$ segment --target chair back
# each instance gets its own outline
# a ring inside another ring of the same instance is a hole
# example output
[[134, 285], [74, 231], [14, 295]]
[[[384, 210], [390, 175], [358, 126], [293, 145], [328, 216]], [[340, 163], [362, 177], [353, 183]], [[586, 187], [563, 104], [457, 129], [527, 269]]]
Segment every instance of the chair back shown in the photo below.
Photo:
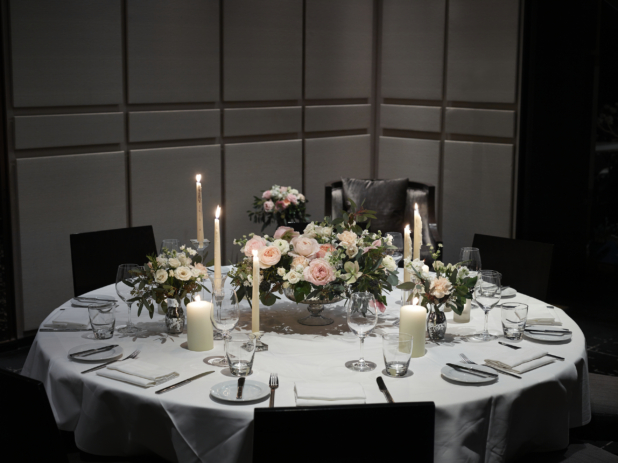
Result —
[[254, 409], [253, 438], [253, 463], [280, 461], [300, 463], [362, 461], [410, 461], [410, 448], [414, 449], [414, 461], [429, 463], [433, 462], [435, 407], [433, 402], [301, 407], [259, 408]]
[[152, 225], [136, 227], [90, 232], [70, 235], [70, 239], [74, 295], [77, 296], [115, 282], [118, 265], [125, 263], [131, 263], [142, 265], [147, 262], [147, 255], [157, 255], [157, 249]]
[[10, 461], [39, 462], [68, 462], [61, 438], [43, 383], [7, 370], [0, 369], [0, 407], [2, 411], [0, 434], [0, 447], [5, 455], [12, 455], [16, 459]]
[[483, 269], [496, 270], [502, 274], [502, 285], [512, 287], [519, 292], [543, 301], [547, 300], [553, 253], [553, 244], [505, 238], [479, 234], [474, 235], [473, 246], [479, 249]]

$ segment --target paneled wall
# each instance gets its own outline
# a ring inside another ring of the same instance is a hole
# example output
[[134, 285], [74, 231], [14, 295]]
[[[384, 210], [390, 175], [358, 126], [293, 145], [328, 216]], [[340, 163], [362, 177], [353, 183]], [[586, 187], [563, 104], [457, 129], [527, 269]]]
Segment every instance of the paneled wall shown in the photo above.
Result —
[[234, 238], [260, 228], [246, 218], [254, 196], [274, 183], [294, 185], [306, 194], [313, 220], [324, 215], [324, 183], [342, 177], [406, 177], [438, 185], [441, 225], [449, 260], [477, 232], [510, 235], [517, 87], [518, 1], [480, 0], [240, 0], [14, 0], [3, 2], [8, 113], [17, 285], [23, 330], [33, 330], [52, 309], [72, 296], [69, 233], [153, 224], [157, 240], [176, 237], [186, 242], [195, 236], [194, 176], [203, 174], [206, 238], [212, 238], [212, 219], [216, 205], [221, 203], [225, 260], [236, 258]]

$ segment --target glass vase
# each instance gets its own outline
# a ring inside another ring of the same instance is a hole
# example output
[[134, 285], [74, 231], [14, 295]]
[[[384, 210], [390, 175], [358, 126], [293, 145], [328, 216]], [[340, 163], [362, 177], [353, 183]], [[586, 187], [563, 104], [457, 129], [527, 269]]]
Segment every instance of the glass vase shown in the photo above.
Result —
[[165, 322], [167, 329], [168, 333], [173, 334], [179, 334], [183, 332], [185, 325], [185, 321], [184, 312], [181, 306], [176, 299], [169, 298], [166, 300], [167, 304], [167, 311], [165, 317]]
[[437, 306], [433, 304], [428, 305], [429, 312], [427, 318], [427, 328], [428, 338], [432, 341], [440, 341], [444, 339], [447, 327], [447, 319], [445, 313], [440, 309], [444, 305]]

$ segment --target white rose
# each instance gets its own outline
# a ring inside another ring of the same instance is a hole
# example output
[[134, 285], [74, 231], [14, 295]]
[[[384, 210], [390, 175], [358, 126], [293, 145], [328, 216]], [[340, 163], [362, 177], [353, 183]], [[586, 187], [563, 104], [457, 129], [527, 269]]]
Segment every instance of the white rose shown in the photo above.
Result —
[[290, 284], [295, 284], [299, 282], [300, 280], [300, 274], [294, 271], [290, 271], [287, 276], [287, 280], [288, 280]]
[[332, 235], [333, 231], [332, 227], [321, 227], [319, 233], [321, 236], [326, 237]]
[[391, 271], [395, 271], [397, 268], [397, 264], [394, 260], [392, 256], [388, 255], [383, 258], [383, 259], [382, 263], [387, 270]]
[[169, 266], [173, 268], [177, 268], [181, 266], [181, 263], [179, 259], [177, 258], [170, 258], [168, 261]]
[[280, 251], [282, 255], [286, 255], [288, 252], [290, 248], [288, 241], [281, 239], [276, 239], [273, 243], [273, 245], [277, 247]]
[[190, 269], [187, 267], [182, 266], [182, 267], [177, 268], [175, 272], [177, 280], [178, 279], [184, 281], [186, 281], [190, 280], [193, 275]]
[[305, 196], [302, 194], [298, 194], [297, 197], [299, 201], [304, 202], [305, 202]]
[[277, 270], [277, 274], [282, 277], [285, 276], [286, 272], [286, 271], [283, 267], [279, 267]]
[[197, 251], [195, 249], [191, 248], [187, 248], [187, 252], [192, 256], [196, 255], [197, 253]]
[[190, 258], [183, 254], [182, 254], [178, 256], [178, 258], [180, 262], [183, 266], [189, 266], [191, 263], [192, 262]]
[[308, 238], [314, 238], [316, 235], [315, 228], [316, 230], [316, 225], [312, 222], [310, 222], [306, 227], [303, 232], [303, 235]]
[[161, 269], [160, 269], [156, 271], [155, 276], [155, 281], [160, 284], [164, 283], [167, 280], [168, 276], [167, 272], [165, 270]]
[[159, 266], [163, 266], [161, 267], [167, 266], [169, 260], [161, 255], [156, 258], [156, 260]]

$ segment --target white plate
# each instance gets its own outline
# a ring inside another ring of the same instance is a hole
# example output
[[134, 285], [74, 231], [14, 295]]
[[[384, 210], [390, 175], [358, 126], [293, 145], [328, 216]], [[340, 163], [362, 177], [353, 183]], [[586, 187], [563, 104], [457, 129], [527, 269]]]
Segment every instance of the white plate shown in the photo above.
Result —
[[559, 333], [544, 334], [536, 333], [530, 333], [524, 330], [524, 335], [528, 338], [535, 340], [547, 342], [561, 342], [566, 341], [571, 339], [572, 333], [559, 334]]
[[[110, 360], [119, 356], [123, 354], [123, 350], [121, 346], [118, 346], [108, 351], [98, 353], [84, 357], [82, 356], [72, 357], [68, 357], [72, 360], [76, 360], [88, 362], [93, 362], [106, 360]], [[86, 350], [105, 347], [111, 344], [90, 343], [88, 344], [80, 345], [73, 348], [69, 350], [68, 355]]]
[[[463, 383], [477, 384], [481, 384], [493, 382], [498, 379], [495, 377], [490, 377], [484, 378], [475, 375], [471, 373], [465, 372], [462, 370], [456, 369], [449, 366], [444, 366], [441, 371], [442, 375], [450, 380]], [[474, 365], [473, 368], [490, 373], [496, 374], [495, 370], [485, 366], [479, 365]]]
[[241, 399], [236, 399], [238, 380], [230, 380], [217, 384], [211, 388], [211, 395], [216, 398], [223, 401], [238, 403], [255, 401], [267, 397], [270, 393], [270, 389], [267, 384], [261, 382], [250, 380], [246, 380], [243, 389], [243, 394]]
[[507, 288], [502, 290], [501, 293], [501, 298], [511, 298], [516, 296], [517, 295], [517, 291], [514, 289], [510, 287]]

